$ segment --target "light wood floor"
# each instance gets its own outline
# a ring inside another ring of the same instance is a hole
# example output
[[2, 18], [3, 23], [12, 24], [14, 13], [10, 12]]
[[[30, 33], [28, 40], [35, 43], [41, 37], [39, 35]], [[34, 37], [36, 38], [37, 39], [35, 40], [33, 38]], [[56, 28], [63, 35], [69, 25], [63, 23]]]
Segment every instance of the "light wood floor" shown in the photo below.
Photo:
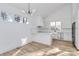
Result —
[[58, 40], [54, 40], [52, 45], [50, 46], [45, 45], [40, 43], [33, 42], [26, 45], [20, 48], [15, 49], [5, 53], [1, 54], [0, 55], [3, 56], [79, 56], [79, 51], [76, 50], [74, 46], [73, 46], [71, 42], [69, 42]]

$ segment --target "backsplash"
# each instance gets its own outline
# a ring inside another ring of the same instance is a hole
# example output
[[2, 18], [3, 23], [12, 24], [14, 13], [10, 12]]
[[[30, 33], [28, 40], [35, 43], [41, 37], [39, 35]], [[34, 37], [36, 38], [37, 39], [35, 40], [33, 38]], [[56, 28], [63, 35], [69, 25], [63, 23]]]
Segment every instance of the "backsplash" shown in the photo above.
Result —
[[38, 26], [37, 28], [37, 32], [42, 33], [51, 33], [51, 30], [50, 29], [43, 26]]

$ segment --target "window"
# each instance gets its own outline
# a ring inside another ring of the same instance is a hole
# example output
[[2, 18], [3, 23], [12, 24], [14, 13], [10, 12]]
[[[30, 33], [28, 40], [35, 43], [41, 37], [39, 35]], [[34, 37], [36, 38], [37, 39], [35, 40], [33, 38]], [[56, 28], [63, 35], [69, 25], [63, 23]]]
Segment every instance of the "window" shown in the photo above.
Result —
[[61, 31], [61, 22], [59, 21], [55, 21], [57, 22], [50, 22], [51, 30], [57, 31]]
[[57, 31], [61, 31], [61, 22], [56, 22], [56, 29]]
[[50, 22], [51, 27], [54, 28], [55, 28], [55, 22]]

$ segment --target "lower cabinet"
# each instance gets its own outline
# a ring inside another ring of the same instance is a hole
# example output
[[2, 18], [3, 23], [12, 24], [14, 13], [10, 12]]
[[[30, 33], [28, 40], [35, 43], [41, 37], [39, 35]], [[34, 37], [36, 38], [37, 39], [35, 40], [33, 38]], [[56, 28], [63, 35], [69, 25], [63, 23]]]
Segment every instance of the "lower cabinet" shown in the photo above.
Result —
[[34, 41], [37, 42], [48, 45], [51, 45], [53, 43], [53, 39], [52, 38], [51, 33], [37, 33], [34, 38]]

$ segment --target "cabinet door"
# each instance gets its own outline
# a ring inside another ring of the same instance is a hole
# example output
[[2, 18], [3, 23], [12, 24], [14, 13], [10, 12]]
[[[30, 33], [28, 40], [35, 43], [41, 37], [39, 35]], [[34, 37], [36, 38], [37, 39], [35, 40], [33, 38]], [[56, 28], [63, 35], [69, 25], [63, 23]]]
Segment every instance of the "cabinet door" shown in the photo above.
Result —
[[64, 32], [64, 40], [69, 41], [73, 40], [71, 38], [71, 32]]
[[42, 44], [51, 45], [52, 43], [52, 41], [51, 34], [43, 33], [38, 33], [35, 37], [35, 42], [44, 43]]

